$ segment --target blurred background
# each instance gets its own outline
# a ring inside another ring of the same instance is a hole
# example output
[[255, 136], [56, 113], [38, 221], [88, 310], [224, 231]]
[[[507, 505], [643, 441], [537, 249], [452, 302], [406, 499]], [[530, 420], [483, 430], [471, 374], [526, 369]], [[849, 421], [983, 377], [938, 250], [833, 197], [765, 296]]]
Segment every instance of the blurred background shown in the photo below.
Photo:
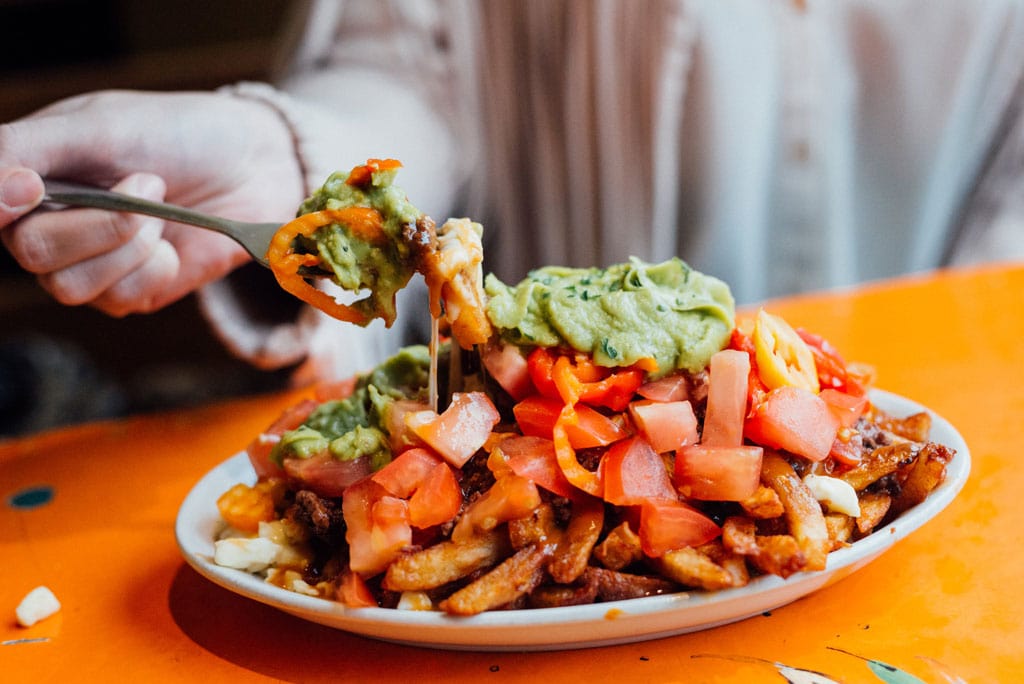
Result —
[[[191, 297], [155, 314], [113, 319], [86, 307], [69, 307], [54, 303], [0, 246], [0, 439], [60, 425], [202, 403], [240, 394], [275, 390], [285, 385], [288, 372], [260, 372], [230, 356], [210, 332]], [[242, 80], [271, 80], [287, 51], [302, 3], [285, 0], [0, 0], [0, 121], [11, 121], [60, 98], [96, 89], [129, 88], [156, 90], [207, 89]]]

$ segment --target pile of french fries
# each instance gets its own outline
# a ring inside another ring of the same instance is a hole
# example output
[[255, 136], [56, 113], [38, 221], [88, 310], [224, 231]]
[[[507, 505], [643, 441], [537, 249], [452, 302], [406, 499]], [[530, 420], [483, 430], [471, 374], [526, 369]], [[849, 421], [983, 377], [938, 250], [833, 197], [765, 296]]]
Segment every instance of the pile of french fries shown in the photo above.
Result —
[[[829, 461], [813, 464], [771, 449], [765, 451], [759, 490], [746, 501], [697, 504], [722, 526], [721, 537], [700, 547], [675, 549], [656, 559], [645, 556], [627, 511], [593, 498], [572, 502], [549, 494], [527, 517], [476, 528], [470, 536], [455, 540], [449, 535], [438, 543], [403, 553], [380, 575], [366, 582], [378, 606], [438, 610], [457, 615], [472, 615], [499, 609], [557, 607], [644, 597], [689, 590], [713, 591], [743, 586], [756, 576], [770, 574], [786, 577], [798, 572], [824, 570], [829, 552], [851, 544], [925, 499], [943, 481], [953, 450], [928, 440], [931, 422], [927, 412], [898, 419], [871, 406], [857, 430], [868, 437], [860, 463], [852, 468], [828, 473]], [[269, 568], [267, 581], [328, 599], [343, 600], [339, 587], [345, 572], [343, 560], [320, 570], [315, 582], [296, 581], [302, 573], [294, 569]], [[805, 484], [804, 477], [815, 470], [844, 480], [858, 493], [859, 516], [828, 511]]]

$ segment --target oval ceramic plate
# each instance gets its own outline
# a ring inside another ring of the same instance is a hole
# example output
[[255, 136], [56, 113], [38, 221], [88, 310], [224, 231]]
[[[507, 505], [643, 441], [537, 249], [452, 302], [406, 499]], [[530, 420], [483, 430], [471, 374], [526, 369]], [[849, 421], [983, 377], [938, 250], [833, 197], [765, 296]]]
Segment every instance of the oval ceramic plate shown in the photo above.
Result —
[[[507, 651], [570, 649], [628, 643], [706, 629], [751, 617], [784, 605], [813, 592], [856, 571], [936, 515], [952, 501], [967, 479], [971, 460], [966, 443], [950, 423], [933, 414], [932, 440], [957, 450], [947, 469], [947, 479], [923, 502], [888, 525], [848, 547], [831, 553], [825, 571], [797, 574], [784, 580], [775, 576], [761, 576], [743, 587], [709, 593], [693, 592], [579, 606], [490, 612], [470, 617], [456, 617], [437, 612], [406, 611], [378, 608], [349, 608], [332, 601], [297, 594], [269, 584], [257, 576], [213, 564], [213, 540], [222, 524], [215, 505], [217, 497], [236, 482], [254, 482], [254, 474], [244, 453], [237, 454], [209, 472], [190, 492], [180, 509], [176, 525], [177, 542], [187, 562], [201, 574], [224, 588], [307, 620], [370, 637], [394, 642], [449, 649]], [[871, 397], [880, 408], [896, 415], [907, 415], [924, 409], [919, 404], [893, 394], [875, 391]]]

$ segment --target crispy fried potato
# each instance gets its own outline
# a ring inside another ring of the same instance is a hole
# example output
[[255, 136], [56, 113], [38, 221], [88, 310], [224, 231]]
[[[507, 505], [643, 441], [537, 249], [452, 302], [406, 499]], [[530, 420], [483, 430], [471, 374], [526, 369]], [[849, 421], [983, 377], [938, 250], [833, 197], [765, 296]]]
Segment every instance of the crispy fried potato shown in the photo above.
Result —
[[519, 550], [489, 572], [457, 591], [439, 604], [442, 611], [458, 615], [473, 615], [509, 604], [534, 590], [544, 578], [544, 568], [549, 556], [549, 549], [536, 544]]
[[513, 548], [517, 550], [531, 545], [552, 546], [558, 544], [562, 537], [562, 531], [555, 521], [554, 508], [548, 503], [543, 503], [527, 516], [509, 521], [508, 526], [509, 537]]
[[721, 539], [704, 544], [698, 549], [716, 563], [732, 576], [733, 587], [745, 586], [750, 581], [750, 574], [745, 557], [725, 547]]
[[851, 485], [858, 492], [879, 479], [894, 472], [900, 468], [912, 462], [916, 458], [921, 445], [915, 443], [903, 441], [874, 449], [853, 468], [840, 474], [839, 478]]
[[568, 606], [590, 604], [599, 599], [597, 577], [589, 577], [585, 574], [583, 582], [569, 585], [553, 584], [542, 585], [533, 590], [528, 597], [529, 606], [533, 608], [561, 607]]
[[859, 495], [860, 515], [856, 520], [856, 528], [859, 535], [863, 536], [869, 534], [884, 519], [890, 508], [892, 501], [890, 494], [882, 492], [866, 492]]
[[508, 536], [504, 527], [472, 537], [464, 542], [446, 541], [416, 552], [400, 555], [387, 569], [382, 585], [384, 589], [399, 592], [432, 589], [467, 576], [476, 571], [494, 565], [511, 552]]
[[564, 535], [558, 543], [547, 571], [558, 584], [569, 584], [579, 578], [587, 568], [592, 551], [599, 538], [604, 522], [604, 502], [594, 497], [586, 497], [573, 502], [571, 516]]
[[901, 418], [879, 411], [876, 407], [875, 412], [876, 418], [875, 422], [882, 429], [909, 440], [916, 442], [924, 442], [928, 440], [931, 429], [931, 416], [926, 412], [920, 412]]
[[731, 516], [724, 521], [722, 528], [722, 542], [725, 547], [735, 553], [742, 555], [753, 555], [757, 553], [756, 526], [752, 519], [740, 516]]
[[[750, 558], [754, 566], [764, 573], [775, 574], [784, 578], [802, 570], [817, 569], [810, 567], [807, 554], [798, 540], [790, 535], [769, 535], [758, 537], [758, 553]], [[826, 539], [826, 553], [831, 547], [831, 542]]]
[[897, 515], [925, 500], [929, 493], [945, 479], [947, 465], [955, 454], [953, 449], [934, 443], [927, 443], [920, 451], [916, 460], [909, 470], [898, 494], [892, 504], [892, 512]]
[[831, 550], [835, 550], [848, 544], [853, 535], [855, 521], [853, 517], [842, 513], [828, 513], [824, 515], [829, 537], [832, 542], [832, 546]]
[[754, 521], [739, 515], [727, 519], [723, 525], [722, 545], [726, 550], [748, 558], [753, 566], [762, 572], [775, 574], [785, 577], [806, 568], [807, 558], [796, 539], [790, 535], [757, 535]]
[[656, 560], [655, 564], [662, 575], [680, 584], [691, 587], [695, 587], [710, 591], [732, 587], [734, 582], [733, 575], [706, 555], [694, 548], [685, 547], [680, 549], [667, 552], [661, 558]]
[[637, 598], [676, 592], [680, 590], [679, 585], [663, 577], [658, 577], [634, 574], [594, 567], [589, 567], [584, 574], [585, 581], [594, 583], [597, 590], [597, 596], [604, 601], [613, 601]]
[[594, 556], [604, 567], [613, 570], [620, 570], [639, 560], [644, 556], [639, 536], [632, 530], [628, 522], [624, 521], [610, 531], [603, 540], [594, 548]]
[[766, 450], [762, 462], [762, 482], [771, 487], [779, 496], [784, 506], [786, 519], [792, 534], [806, 558], [805, 570], [824, 570], [831, 544], [820, 505], [808, 487], [796, 473], [791, 465], [777, 452]]
[[765, 485], [760, 484], [756, 492], [744, 501], [739, 502], [746, 513], [752, 517], [762, 519], [775, 518], [784, 515], [784, 508], [780, 499], [774, 490]]

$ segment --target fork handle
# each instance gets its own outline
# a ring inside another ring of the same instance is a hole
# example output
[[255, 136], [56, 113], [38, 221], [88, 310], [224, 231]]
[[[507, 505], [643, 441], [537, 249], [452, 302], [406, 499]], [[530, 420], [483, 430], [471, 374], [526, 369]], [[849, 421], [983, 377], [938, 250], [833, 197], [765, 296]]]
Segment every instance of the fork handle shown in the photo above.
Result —
[[44, 179], [45, 191], [42, 201], [53, 203], [143, 214], [172, 221], [206, 228], [231, 235], [235, 222], [188, 209], [177, 205], [150, 201], [99, 188], [56, 180]]

